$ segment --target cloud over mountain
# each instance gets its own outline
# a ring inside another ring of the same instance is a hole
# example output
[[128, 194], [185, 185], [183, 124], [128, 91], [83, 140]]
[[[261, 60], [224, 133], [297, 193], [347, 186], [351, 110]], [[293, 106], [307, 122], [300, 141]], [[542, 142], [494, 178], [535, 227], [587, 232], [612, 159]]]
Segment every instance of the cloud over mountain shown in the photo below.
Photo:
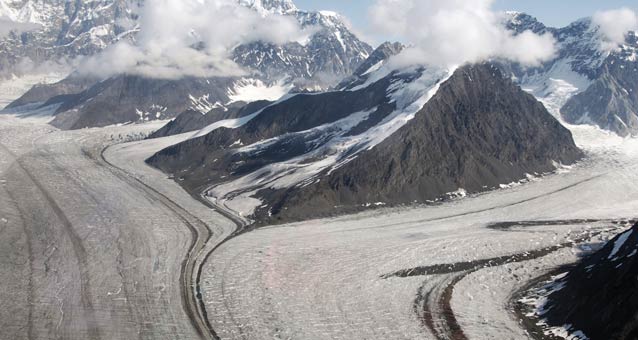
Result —
[[188, 76], [234, 76], [243, 74], [244, 70], [230, 59], [230, 53], [235, 46], [256, 41], [269, 42], [279, 44], [291, 41], [303, 40], [308, 32], [303, 31], [294, 17], [275, 13], [261, 12], [241, 5], [235, 0], [148, 0], [139, 10], [139, 32], [134, 43], [122, 41], [108, 48], [98, 56], [86, 60], [82, 63], [81, 70], [88, 73], [96, 73], [102, 76], [125, 73], [157, 78], [173, 79]]
[[552, 57], [555, 52], [555, 40], [550, 34], [538, 35], [528, 31], [516, 36], [503, 26], [503, 21], [499, 14], [492, 10], [493, 0], [433, 0], [429, 1], [413, 0], [378, 0], [369, 10], [370, 19], [375, 28], [381, 32], [400, 36], [413, 45], [398, 57], [397, 62], [410, 63], [426, 63], [447, 66], [479, 61], [491, 58], [501, 57], [527, 65], [536, 65]]
[[593, 18], [593, 22], [600, 27], [600, 31], [603, 36], [604, 41], [601, 47], [606, 50], [615, 49], [620, 44], [624, 43], [626, 35], [629, 31], [638, 30], [638, 16], [635, 11], [628, 8], [621, 8], [619, 9], [604, 11], [600, 11], [594, 14]]

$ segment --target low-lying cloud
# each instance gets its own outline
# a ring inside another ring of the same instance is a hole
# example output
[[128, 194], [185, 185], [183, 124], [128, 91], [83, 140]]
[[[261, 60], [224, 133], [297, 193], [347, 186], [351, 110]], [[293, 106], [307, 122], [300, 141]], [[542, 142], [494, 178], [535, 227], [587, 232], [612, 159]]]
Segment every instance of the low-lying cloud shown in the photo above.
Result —
[[10, 18], [5, 16], [0, 16], [0, 37], [4, 37], [8, 36], [12, 32], [19, 34], [24, 32], [33, 31], [41, 28], [41, 26], [37, 24], [31, 23], [25, 23], [14, 21]]
[[593, 23], [599, 27], [603, 39], [602, 48], [604, 50], [612, 50], [616, 48], [621, 44], [625, 42], [626, 36], [629, 31], [634, 31], [638, 30], [638, 16], [635, 11], [628, 8], [621, 8], [619, 9], [604, 11], [600, 11], [594, 14], [593, 19]]
[[371, 21], [376, 30], [403, 38], [412, 45], [396, 58], [394, 62], [426, 64], [445, 66], [458, 65], [469, 62], [477, 62], [493, 58], [503, 58], [530, 66], [535, 66], [553, 57], [556, 52], [555, 40], [551, 34], [537, 35], [530, 31], [516, 35], [506, 29], [501, 16], [492, 9], [493, 0], [377, 0], [369, 12]]
[[173, 79], [188, 76], [206, 77], [221, 76], [236, 76], [244, 74], [245, 70], [231, 60], [231, 52], [237, 45], [258, 41], [280, 44], [291, 41], [299, 41], [304, 39], [306, 34], [294, 17], [275, 14], [261, 13], [241, 5], [235, 0], [147, 0], [144, 6], [140, 8], [139, 31], [135, 43], [121, 41], [109, 47], [100, 54], [82, 62], [81, 71], [105, 77], [116, 74], [135, 74], [149, 77]]

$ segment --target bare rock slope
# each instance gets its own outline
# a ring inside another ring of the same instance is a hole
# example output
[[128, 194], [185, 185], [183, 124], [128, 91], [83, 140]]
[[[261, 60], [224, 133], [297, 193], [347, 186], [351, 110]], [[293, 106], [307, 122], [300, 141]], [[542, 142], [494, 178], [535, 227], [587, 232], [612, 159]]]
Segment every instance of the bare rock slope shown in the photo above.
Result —
[[574, 268], [562, 279], [558, 283], [560, 288], [550, 295], [547, 303], [544, 308], [547, 312], [544, 316], [547, 322], [552, 326], [561, 327], [565, 325], [571, 325], [570, 329], [580, 331], [588, 338], [592, 340], [632, 340], [638, 338], [638, 282], [635, 278], [638, 274], [638, 224], [618, 236], [597, 252], [586, 258]]
[[549, 114], [541, 103], [523, 91], [492, 66], [485, 64], [460, 68], [440, 89], [411, 122], [376, 147], [309, 186], [293, 188], [289, 190], [264, 193], [272, 205], [268, 211], [258, 211], [263, 219], [270, 215], [286, 220], [296, 220], [306, 216], [352, 209], [362, 205], [380, 203], [391, 205], [432, 200], [461, 188], [469, 192], [477, 192], [525, 178], [527, 174], [541, 173], [553, 170], [557, 162], [571, 164], [583, 155], [575, 145], [570, 132]]

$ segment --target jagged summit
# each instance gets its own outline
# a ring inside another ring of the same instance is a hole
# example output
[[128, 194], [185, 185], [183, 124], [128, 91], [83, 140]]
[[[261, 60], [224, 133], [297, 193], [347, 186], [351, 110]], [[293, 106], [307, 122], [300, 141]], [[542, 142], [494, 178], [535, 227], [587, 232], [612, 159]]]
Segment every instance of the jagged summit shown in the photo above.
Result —
[[536, 33], [541, 33], [545, 31], [547, 27], [536, 18], [528, 14], [523, 12], [512, 11], [508, 11], [504, 13], [506, 25], [507, 28], [518, 33], [530, 30]]

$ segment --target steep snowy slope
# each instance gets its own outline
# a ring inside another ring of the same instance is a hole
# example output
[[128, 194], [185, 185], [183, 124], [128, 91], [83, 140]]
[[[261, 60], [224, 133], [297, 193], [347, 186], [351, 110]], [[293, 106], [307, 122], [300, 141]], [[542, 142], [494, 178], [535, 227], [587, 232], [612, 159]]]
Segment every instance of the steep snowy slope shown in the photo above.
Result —
[[563, 28], [554, 28], [545, 26], [534, 18], [524, 13], [508, 12], [507, 27], [517, 32], [531, 30], [537, 33], [550, 32], [558, 42], [558, 52], [556, 58], [537, 68], [525, 68], [515, 65], [504, 65], [504, 67], [524, 88], [532, 93], [544, 103], [552, 113], [563, 118], [567, 123], [596, 125], [624, 136], [638, 133], [637, 119], [638, 105], [635, 94], [638, 90], [638, 86], [634, 80], [637, 74], [638, 62], [636, 55], [638, 48], [638, 40], [635, 32], [629, 32], [625, 43], [614, 50], [603, 50], [603, 36], [598, 26], [594, 24], [591, 18], [581, 19]]
[[13, 72], [17, 72], [26, 58], [35, 65], [50, 61], [54, 62], [65, 59], [95, 54], [114, 42], [123, 39], [131, 39], [136, 30], [136, 22], [135, 6], [142, 2], [137, 0], [78, 0], [56, 1], [16, 0], [1, 0], [0, 5], [0, 16], [19, 23], [26, 23], [38, 25], [32, 30], [21, 34], [13, 33], [0, 40], [0, 75], [7, 75]]

